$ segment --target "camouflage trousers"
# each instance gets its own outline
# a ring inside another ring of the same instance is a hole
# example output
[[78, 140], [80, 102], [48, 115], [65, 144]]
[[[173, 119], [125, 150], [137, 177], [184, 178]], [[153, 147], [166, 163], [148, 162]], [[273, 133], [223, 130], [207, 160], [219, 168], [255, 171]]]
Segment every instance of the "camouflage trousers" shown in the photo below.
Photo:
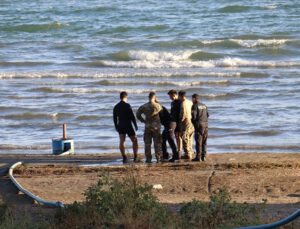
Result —
[[160, 131], [160, 128], [147, 128], [146, 126], [144, 133], [145, 152], [146, 159], [147, 161], [151, 161], [152, 159], [151, 148], [152, 142], [152, 138], [154, 143], [155, 155], [157, 160], [160, 160], [162, 155], [162, 139]]
[[192, 123], [189, 123], [183, 127], [182, 136], [182, 140], [183, 148], [185, 155], [186, 156], [187, 156], [191, 159], [192, 159], [194, 154], [192, 145], [193, 143], [194, 128]]

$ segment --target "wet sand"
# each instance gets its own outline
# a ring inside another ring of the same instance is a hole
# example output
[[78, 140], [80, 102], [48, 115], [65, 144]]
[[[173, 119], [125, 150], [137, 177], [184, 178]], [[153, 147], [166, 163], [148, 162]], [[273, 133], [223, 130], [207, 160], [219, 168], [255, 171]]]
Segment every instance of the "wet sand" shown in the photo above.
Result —
[[[184, 203], [194, 199], [208, 201], [210, 195], [222, 187], [227, 187], [234, 202], [257, 204], [267, 201], [267, 208], [271, 209], [273, 215], [280, 217], [284, 216], [300, 208], [300, 154], [265, 154], [261, 153], [251, 154], [214, 154], [209, 156], [207, 162], [195, 162], [167, 163], [147, 165], [143, 163], [135, 164], [131, 163], [125, 166], [115, 161], [119, 158], [119, 154], [95, 155], [78, 155], [63, 157], [40, 155], [36, 156], [28, 155], [0, 155], [1, 164], [8, 164], [21, 160], [27, 163], [15, 171], [15, 176], [22, 185], [33, 193], [47, 200], [61, 201], [67, 204], [76, 201], [84, 201], [83, 193], [89, 186], [96, 183], [104, 170], [109, 172], [111, 176], [121, 179], [129, 173], [133, 173], [142, 183], [147, 183], [151, 185], [161, 184], [163, 188], [154, 192], [161, 202], [177, 207]], [[0, 194], [5, 201], [8, 195], [1, 190]], [[18, 201], [14, 200], [13, 204], [18, 208]], [[114, 163], [108, 167], [107, 163]]]

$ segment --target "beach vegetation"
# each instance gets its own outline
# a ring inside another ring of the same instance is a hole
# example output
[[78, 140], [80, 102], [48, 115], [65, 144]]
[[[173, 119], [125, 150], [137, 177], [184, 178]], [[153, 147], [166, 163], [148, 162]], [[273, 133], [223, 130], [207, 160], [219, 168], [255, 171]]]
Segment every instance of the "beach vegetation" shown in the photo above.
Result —
[[3, 203], [0, 203], [0, 229], [49, 229], [53, 228], [53, 224], [49, 221], [41, 220], [36, 220], [28, 216], [22, 216], [14, 217], [12, 213], [7, 205]]
[[73, 227], [80, 228], [230, 228], [238, 226], [253, 225], [260, 223], [259, 210], [255, 206], [244, 203], [243, 204], [232, 202], [229, 192], [227, 188], [221, 188], [215, 193], [211, 195], [209, 202], [194, 200], [191, 202], [183, 204], [180, 211], [172, 211], [166, 206], [159, 202], [153, 191], [153, 187], [148, 184], [142, 184], [131, 171], [125, 178], [121, 179], [112, 178], [109, 174], [102, 174], [98, 183], [89, 187], [85, 193], [85, 201], [81, 203], [76, 202], [59, 211], [56, 215], [57, 226], [63, 228]]
[[206, 229], [215, 228], [232, 228], [238, 226], [254, 225], [260, 223], [260, 219], [259, 214], [261, 208], [259, 209], [253, 205], [245, 203], [240, 203], [232, 202], [228, 189], [224, 186], [215, 193], [210, 196], [210, 201], [206, 202], [195, 200], [186, 204], [181, 208], [180, 212], [181, 218], [185, 225], [185, 228], [208, 228]]
[[[262, 223], [261, 218], [262, 212], [266, 203], [256, 205], [245, 203], [237, 203], [232, 201], [229, 191], [226, 187], [220, 188], [212, 193], [209, 201], [194, 200], [190, 202], [182, 204], [178, 204], [175, 208], [171, 208], [167, 205], [160, 202], [156, 196], [152, 185], [142, 183], [132, 169], [129, 172], [125, 171], [125, 177], [120, 177], [116, 178], [105, 172], [102, 173], [97, 183], [89, 187], [84, 193], [85, 199], [83, 202], [75, 202], [57, 210], [53, 218], [53, 214], [48, 220], [36, 220], [35, 217], [13, 217], [8, 207], [4, 204], [0, 204], [0, 228], [10, 229], [19, 228], [76, 228], [80, 229], [91, 228], [116, 228], [120, 229], [145, 228], [152, 228], [156, 229], [165, 228], [179, 229], [184, 228], [191, 229], [198, 228], [213, 229], [234, 228], [242, 226], [256, 225]], [[284, 227], [285, 228], [293, 228], [293, 223]]]
[[103, 174], [95, 185], [91, 185], [85, 193], [85, 201], [81, 203], [76, 202], [59, 211], [56, 215], [57, 225], [62, 228], [70, 227], [83, 228], [89, 227], [94, 228], [171, 228], [175, 221], [175, 216], [167, 207], [160, 203], [152, 191], [152, 186], [147, 184], [141, 184], [131, 171], [128, 176], [121, 180], [113, 178], [107, 174]]

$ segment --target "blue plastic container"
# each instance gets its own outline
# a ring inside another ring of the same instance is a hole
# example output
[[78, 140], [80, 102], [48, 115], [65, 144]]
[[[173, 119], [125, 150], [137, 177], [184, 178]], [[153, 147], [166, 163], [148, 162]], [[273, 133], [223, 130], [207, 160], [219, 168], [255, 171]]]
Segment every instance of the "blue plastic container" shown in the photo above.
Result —
[[67, 140], [61, 139], [52, 139], [52, 146], [53, 154], [55, 155], [59, 155], [64, 153], [73, 154], [74, 154], [74, 140], [72, 139], [65, 139]]

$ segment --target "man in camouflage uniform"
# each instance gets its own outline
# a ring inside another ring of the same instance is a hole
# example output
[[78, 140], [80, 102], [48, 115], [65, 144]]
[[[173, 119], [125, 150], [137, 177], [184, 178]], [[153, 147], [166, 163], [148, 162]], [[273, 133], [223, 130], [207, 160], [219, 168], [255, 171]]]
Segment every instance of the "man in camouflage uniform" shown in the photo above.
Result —
[[181, 103], [180, 118], [180, 122], [182, 134], [182, 138], [183, 148], [185, 154], [180, 158], [190, 160], [192, 159], [194, 154], [192, 146], [193, 141], [194, 127], [192, 123], [192, 117], [191, 113], [193, 104], [191, 101], [186, 98], [186, 92], [184, 91], [180, 91], [179, 94], [179, 99], [183, 102]]
[[155, 92], [150, 92], [149, 95], [149, 102], [139, 107], [139, 108], [136, 113], [137, 119], [144, 123], [145, 123], [144, 138], [146, 163], [151, 163], [152, 161], [152, 157], [151, 150], [152, 138], [154, 142], [155, 154], [158, 163], [161, 159], [161, 147], [162, 143], [160, 129], [161, 131], [161, 124], [159, 114], [162, 109], [162, 107], [156, 100], [156, 96]]

